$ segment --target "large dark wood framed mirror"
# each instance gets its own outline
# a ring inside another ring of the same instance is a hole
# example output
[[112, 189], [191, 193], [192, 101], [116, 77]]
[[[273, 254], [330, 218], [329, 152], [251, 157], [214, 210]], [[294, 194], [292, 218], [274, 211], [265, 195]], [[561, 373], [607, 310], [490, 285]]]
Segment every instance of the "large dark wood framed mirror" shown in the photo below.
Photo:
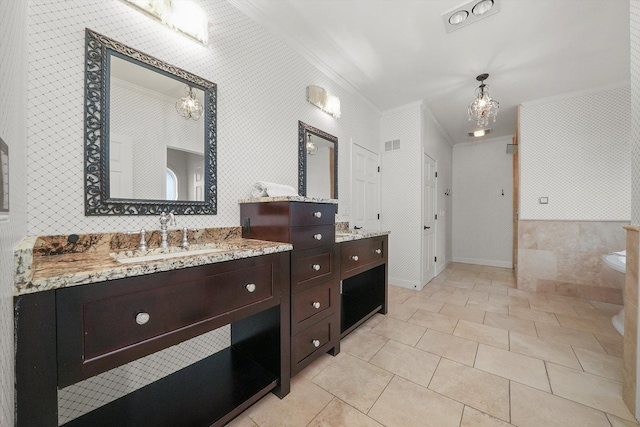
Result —
[[85, 44], [85, 215], [155, 215], [164, 211], [176, 214], [216, 214], [217, 207], [216, 116], [216, 84], [102, 35], [87, 29]]
[[298, 193], [303, 196], [325, 199], [338, 199], [338, 138], [299, 120], [298, 136], [299, 160], [299, 176]]

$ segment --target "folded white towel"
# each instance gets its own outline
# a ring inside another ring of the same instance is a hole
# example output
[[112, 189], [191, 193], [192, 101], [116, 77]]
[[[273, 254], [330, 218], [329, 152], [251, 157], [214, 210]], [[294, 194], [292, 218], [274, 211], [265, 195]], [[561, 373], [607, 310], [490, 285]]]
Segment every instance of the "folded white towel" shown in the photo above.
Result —
[[614, 254], [624, 257], [626, 257], [626, 250], [621, 251], [615, 252], [614, 253]]
[[269, 197], [292, 196], [297, 196], [298, 194], [296, 190], [292, 187], [288, 185], [278, 184], [269, 182], [259, 181], [254, 184], [251, 193], [253, 198], [262, 197]]

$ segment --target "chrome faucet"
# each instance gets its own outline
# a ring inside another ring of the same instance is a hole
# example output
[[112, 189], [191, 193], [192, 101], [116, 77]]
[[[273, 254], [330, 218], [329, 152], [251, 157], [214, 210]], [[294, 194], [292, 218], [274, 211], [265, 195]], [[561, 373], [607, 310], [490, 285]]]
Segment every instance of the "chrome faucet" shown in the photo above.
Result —
[[165, 248], [170, 247], [167, 240], [168, 234], [167, 230], [169, 226], [175, 226], [176, 224], [175, 218], [173, 213], [168, 213], [162, 212], [159, 219], [161, 226], [161, 242], [160, 247]]

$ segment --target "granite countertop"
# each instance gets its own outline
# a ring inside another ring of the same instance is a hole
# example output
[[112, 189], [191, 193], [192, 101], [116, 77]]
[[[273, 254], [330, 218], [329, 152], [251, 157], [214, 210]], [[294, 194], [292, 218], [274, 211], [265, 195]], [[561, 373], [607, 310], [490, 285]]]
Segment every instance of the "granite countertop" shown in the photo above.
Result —
[[344, 231], [336, 230], [335, 238], [335, 242], [339, 243], [369, 238], [381, 236], [390, 234], [390, 231], [369, 230], [365, 230], [359, 229], [360, 230]]
[[310, 197], [302, 196], [281, 196], [277, 197], [263, 197], [242, 199], [237, 202], [241, 204], [247, 203], [278, 202], [298, 202], [317, 203], [321, 203], [338, 204], [338, 199], [327, 199]]
[[[241, 238], [240, 228], [233, 228], [206, 229], [193, 232], [189, 239], [192, 243], [188, 250], [179, 247], [182, 230], [172, 230], [169, 235], [170, 248], [151, 247], [144, 251], [136, 250], [140, 236], [133, 236], [117, 233], [106, 233], [65, 236], [36, 236], [24, 238], [14, 252], [15, 269], [14, 286], [14, 295], [19, 295], [61, 288], [196, 266], [292, 250], [291, 244]], [[148, 234], [150, 243], [159, 241], [155, 231]], [[186, 251], [197, 251], [195, 255], [182, 255]], [[150, 260], [144, 258], [135, 261], [135, 257], [150, 257]], [[124, 259], [131, 262], [122, 263], [116, 259]], [[170, 257], [157, 259], [157, 255]]]

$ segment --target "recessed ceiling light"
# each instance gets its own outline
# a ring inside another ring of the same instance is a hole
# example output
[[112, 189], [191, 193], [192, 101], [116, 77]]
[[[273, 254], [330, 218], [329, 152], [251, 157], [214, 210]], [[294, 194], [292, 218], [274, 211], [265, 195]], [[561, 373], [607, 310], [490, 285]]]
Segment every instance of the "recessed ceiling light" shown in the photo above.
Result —
[[481, 129], [470, 132], [467, 134], [471, 137], [481, 137], [486, 135], [490, 133], [491, 131], [491, 129], [489, 128], [487, 129]]
[[466, 10], [461, 10], [451, 15], [449, 19], [449, 23], [452, 25], [457, 25], [465, 21], [467, 18], [469, 14]]
[[478, 3], [473, 7], [472, 12], [474, 15], [479, 16], [483, 15], [489, 11], [493, 6], [495, 1], [491, 0], [483, 0]]

